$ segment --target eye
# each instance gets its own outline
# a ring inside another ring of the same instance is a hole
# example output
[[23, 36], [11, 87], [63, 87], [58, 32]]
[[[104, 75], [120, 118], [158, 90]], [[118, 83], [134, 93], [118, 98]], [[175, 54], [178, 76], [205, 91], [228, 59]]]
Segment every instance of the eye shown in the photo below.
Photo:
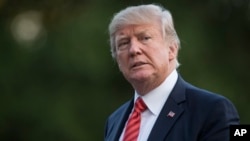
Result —
[[139, 39], [144, 42], [149, 40], [150, 39], [152, 38], [149, 36], [143, 36]]
[[144, 39], [142, 40], [148, 40], [152, 38], [148, 36], [146, 36], [142, 38]]
[[118, 50], [122, 50], [126, 48], [129, 43], [129, 40], [122, 40], [118, 42], [117, 46]]
[[118, 46], [118, 47], [123, 46], [128, 44], [128, 41], [123, 41], [119, 43]]

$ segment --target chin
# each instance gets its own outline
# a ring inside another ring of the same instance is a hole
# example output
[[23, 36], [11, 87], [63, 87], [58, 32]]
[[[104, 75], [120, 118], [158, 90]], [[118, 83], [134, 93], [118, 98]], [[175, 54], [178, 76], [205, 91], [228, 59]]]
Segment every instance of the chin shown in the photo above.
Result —
[[145, 81], [152, 77], [152, 73], [148, 73], [144, 72], [145, 73], [138, 73], [131, 75], [127, 78], [129, 78], [129, 80], [136, 81]]

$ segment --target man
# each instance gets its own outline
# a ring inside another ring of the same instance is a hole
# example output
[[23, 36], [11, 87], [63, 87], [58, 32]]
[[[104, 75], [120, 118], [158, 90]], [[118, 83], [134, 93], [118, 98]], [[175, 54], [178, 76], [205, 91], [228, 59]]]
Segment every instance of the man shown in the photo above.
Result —
[[120, 70], [129, 83], [132, 85], [135, 90], [134, 97], [115, 111], [108, 119], [105, 130], [105, 141], [197, 141], [229, 141], [229, 125], [234, 124], [239, 124], [239, 116], [233, 104], [226, 98], [213, 93], [193, 86], [183, 80], [176, 70], [179, 65], [177, 58], [180, 42], [174, 27], [171, 15], [169, 11], [157, 5], [144, 5], [128, 7], [115, 15], [111, 22], [109, 27], [112, 57], [117, 61]]

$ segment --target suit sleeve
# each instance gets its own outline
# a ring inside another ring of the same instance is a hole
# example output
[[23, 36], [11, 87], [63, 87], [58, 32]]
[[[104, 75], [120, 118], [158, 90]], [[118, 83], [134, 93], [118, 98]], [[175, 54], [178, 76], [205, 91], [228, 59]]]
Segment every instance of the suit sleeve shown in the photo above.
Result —
[[230, 125], [234, 125], [239, 124], [239, 117], [236, 109], [232, 103], [228, 100], [224, 98], [217, 100], [211, 107], [211, 109], [206, 120], [204, 128], [203, 127], [202, 132], [200, 137], [200, 141], [229, 141], [229, 136], [230, 138], [229, 132], [230, 134], [229, 127]]

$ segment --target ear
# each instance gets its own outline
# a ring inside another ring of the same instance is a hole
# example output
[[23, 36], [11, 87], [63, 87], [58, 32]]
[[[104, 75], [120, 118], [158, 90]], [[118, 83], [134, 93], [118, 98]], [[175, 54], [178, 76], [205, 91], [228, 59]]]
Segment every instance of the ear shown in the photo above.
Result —
[[178, 52], [178, 47], [177, 43], [173, 42], [169, 45], [169, 59], [170, 61], [177, 58]]

